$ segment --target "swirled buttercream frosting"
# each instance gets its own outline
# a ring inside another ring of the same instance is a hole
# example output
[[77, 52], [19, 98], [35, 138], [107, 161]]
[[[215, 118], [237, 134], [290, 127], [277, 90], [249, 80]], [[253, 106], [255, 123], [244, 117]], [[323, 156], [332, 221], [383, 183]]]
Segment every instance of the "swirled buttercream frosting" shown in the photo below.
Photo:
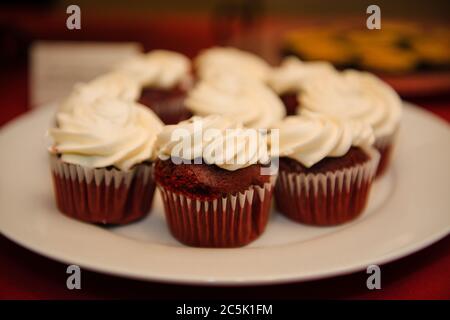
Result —
[[133, 102], [103, 97], [88, 105], [84, 104], [79, 105], [68, 112], [58, 112], [57, 117], [58, 126], [49, 130], [49, 134], [55, 143], [49, 150], [53, 153], [59, 154], [64, 162], [70, 163], [92, 168], [97, 168], [113, 166], [122, 170], [127, 170], [137, 164], [151, 159], [154, 155], [154, 146], [157, 135], [161, 130], [163, 125], [157, 116], [150, 110], [144, 106]]
[[188, 120], [183, 121], [176, 125], [169, 125], [164, 127], [162, 131], [158, 136], [156, 147], [159, 157], [163, 160], [171, 159], [176, 164], [178, 160], [181, 163], [192, 163], [192, 160], [200, 160], [205, 162], [210, 165], [215, 165], [226, 170], [232, 171], [247, 167], [256, 163], [265, 164], [269, 162], [268, 150], [266, 136], [256, 129], [244, 128], [239, 123], [218, 115], [212, 115], [204, 118], [195, 116]]
[[213, 78], [205, 79], [199, 82], [189, 93], [185, 103], [187, 107], [194, 115], [205, 116], [213, 114], [218, 114], [242, 122], [245, 126], [253, 128], [268, 128], [275, 122], [281, 119], [285, 116], [285, 109], [281, 100], [271, 89], [259, 82], [242, 78], [238, 76], [229, 74], [223, 74]]
[[176, 86], [190, 81], [190, 60], [185, 56], [176, 52], [164, 50], [155, 50], [148, 53], [140, 55], [125, 61], [117, 66], [116, 70], [127, 75], [138, 82], [141, 86], [162, 89], [171, 89]]
[[304, 108], [309, 110], [358, 120], [366, 123], [372, 126], [376, 138], [392, 135], [396, 130], [400, 121], [402, 110], [401, 100], [394, 90], [378, 78], [370, 73], [348, 70], [338, 74], [328, 74], [324, 77], [310, 81], [306, 84], [305, 89], [299, 97], [300, 101], [300, 110]]
[[289, 92], [300, 92], [310, 79], [321, 76], [327, 73], [337, 72], [330, 63], [320, 61], [304, 62], [295, 57], [289, 57], [284, 59], [282, 63], [278, 68], [274, 68], [270, 75], [268, 83], [275, 92], [280, 95]]
[[326, 157], [340, 157], [346, 154], [352, 146], [359, 147], [368, 147], [372, 145], [374, 141], [374, 137], [373, 132], [370, 126], [360, 121], [345, 119], [333, 116], [305, 111], [300, 115], [292, 116], [287, 117], [273, 127], [278, 130], [279, 137], [278, 150], [271, 150], [273, 156], [289, 157], [298, 161], [306, 167], [312, 166]]
[[213, 47], [203, 51], [196, 57], [194, 62], [196, 73], [200, 79], [214, 77], [223, 73], [227, 74], [232, 73], [237, 74], [242, 77], [246, 77], [254, 80], [265, 81], [269, 78], [271, 68], [268, 63], [258, 56], [252, 53], [234, 48], [230, 47]]
[[68, 97], [64, 100], [62, 102], [59, 107], [59, 112], [70, 112], [74, 108], [81, 105], [85, 106], [90, 105], [98, 99], [104, 97], [108, 97], [126, 101], [134, 101], [138, 99], [140, 93], [140, 89], [138, 83], [127, 76], [116, 72], [111, 72], [100, 76], [87, 83], [77, 83]]

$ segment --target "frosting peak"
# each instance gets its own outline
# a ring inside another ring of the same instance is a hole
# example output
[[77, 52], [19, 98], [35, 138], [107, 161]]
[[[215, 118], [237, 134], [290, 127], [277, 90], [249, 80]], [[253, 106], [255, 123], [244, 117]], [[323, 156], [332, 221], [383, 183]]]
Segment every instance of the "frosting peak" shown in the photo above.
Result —
[[341, 73], [328, 74], [320, 79], [313, 79], [307, 83], [304, 90], [299, 98], [301, 102], [301, 108], [307, 109], [312, 111], [330, 114], [359, 120], [371, 125], [377, 138], [393, 134], [398, 127], [401, 115], [401, 100], [394, 90], [378, 78], [370, 73], [352, 70], [348, 70]]
[[59, 109], [60, 112], [69, 112], [80, 105], [90, 105], [98, 99], [102, 97], [108, 97], [126, 101], [136, 101], [140, 92], [139, 84], [125, 75], [115, 72], [111, 72], [100, 76], [87, 83], [80, 83], [76, 84], [69, 97], [62, 102]]
[[266, 81], [269, 75], [271, 69], [267, 62], [258, 56], [252, 53], [231, 47], [214, 47], [202, 51], [196, 58], [194, 62], [198, 76], [202, 79], [213, 77], [223, 73], [227, 74], [232, 73], [237, 74], [240, 76], [255, 80]]
[[279, 95], [288, 92], [298, 92], [302, 90], [306, 84], [311, 78], [318, 77], [327, 73], [337, 72], [330, 63], [321, 61], [303, 62], [295, 57], [289, 57], [284, 59], [280, 67], [274, 69], [270, 76], [268, 83]]
[[117, 67], [117, 71], [125, 74], [137, 81], [142, 86], [159, 88], [164, 89], [170, 89], [180, 84], [183, 84], [190, 81], [190, 60], [185, 56], [176, 52], [164, 50], [155, 50], [146, 54], [142, 54], [134, 58], [125, 61]]
[[282, 119], [285, 115], [285, 109], [280, 99], [267, 87], [261, 83], [251, 80], [242, 78], [236, 75], [226, 74], [221, 74], [216, 77], [202, 80], [189, 93], [185, 103], [188, 108], [196, 115], [204, 116], [214, 114], [222, 115], [243, 122], [245, 126], [253, 128], [268, 128], [275, 122]]
[[64, 162], [95, 168], [114, 166], [122, 170], [128, 170], [134, 165], [144, 161], [150, 160], [153, 154], [153, 149], [157, 134], [162, 128], [162, 123], [151, 110], [137, 103], [103, 97], [88, 105], [80, 105], [68, 112], [57, 113], [58, 127], [48, 130], [55, 144], [50, 148], [51, 152], [59, 154]]
[[279, 129], [279, 150], [272, 150], [273, 156], [286, 156], [294, 159], [300, 162], [307, 168], [312, 166], [326, 157], [339, 157], [345, 155], [352, 146], [364, 147], [368, 147], [372, 145], [374, 141], [374, 136], [371, 127], [364, 123], [353, 120], [347, 120], [333, 116], [305, 111], [300, 115], [294, 116], [290, 116], [275, 125], [274, 128]]
[[193, 117], [176, 125], [169, 125], [164, 127], [157, 140], [157, 149], [160, 158], [164, 160], [171, 158], [176, 165], [178, 161], [191, 163], [190, 160], [198, 161], [202, 159], [208, 164], [215, 165], [223, 169], [231, 171], [237, 170], [258, 163], [268, 163], [269, 161], [266, 138], [261, 132], [255, 129], [248, 129], [244, 128], [238, 123], [217, 115], [212, 115], [204, 118], [198, 117]]

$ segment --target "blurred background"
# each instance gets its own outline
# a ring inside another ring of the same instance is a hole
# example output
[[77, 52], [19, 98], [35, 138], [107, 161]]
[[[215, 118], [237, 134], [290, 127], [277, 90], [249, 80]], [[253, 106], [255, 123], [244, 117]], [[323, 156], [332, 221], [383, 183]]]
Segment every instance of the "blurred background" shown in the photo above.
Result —
[[[413, 99], [448, 96], [450, 91], [450, 39], [449, 22], [450, 2], [443, 0], [413, 1], [376, 1], [381, 10], [381, 30], [367, 30], [366, 25], [366, 10], [372, 1], [345, 0], [337, 1], [305, 0], [292, 1], [286, 0], [175, 0], [153, 1], [131, 0], [96, 0], [86, 1], [46, 0], [42, 1], [20, 0], [0, 5], [0, 86], [2, 123], [42, 100], [42, 91], [56, 91], [54, 84], [43, 89], [43, 83], [56, 83], [63, 72], [74, 75], [69, 81], [83, 80], [102, 70], [117, 57], [136, 50], [149, 50], [159, 48], [179, 51], [193, 57], [203, 48], [215, 45], [231, 45], [258, 53], [275, 65], [286, 55], [295, 55], [304, 60], [329, 60], [339, 68], [353, 68], [369, 70], [383, 77], [405, 98]], [[67, 6], [77, 4], [81, 10], [81, 30], [69, 30], [66, 26]], [[72, 64], [72, 69], [53, 61], [67, 55], [67, 64]], [[95, 45], [86, 49], [83, 54], [75, 54], [82, 44]], [[106, 45], [100, 50], [96, 47], [100, 42]], [[84, 70], [76, 74], [73, 70]], [[67, 40], [75, 46], [68, 46]], [[65, 47], [57, 46], [63, 43]]]

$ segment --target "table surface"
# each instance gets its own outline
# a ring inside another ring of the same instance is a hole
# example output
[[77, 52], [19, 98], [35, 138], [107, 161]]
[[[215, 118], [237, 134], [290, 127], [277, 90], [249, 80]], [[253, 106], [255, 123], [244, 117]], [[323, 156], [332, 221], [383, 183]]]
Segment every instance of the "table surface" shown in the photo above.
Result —
[[[67, 290], [66, 285], [66, 265], [47, 259], [17, 245], [0, 235], [0, 299], [92, 299], [125, 298], [183, 299], [193, 298], [208, 299], [243, 298], [262, 299], [266, 298], [281, 299], [322, 299], [450, 299], [450, 235], [431, 246], [409, 256], [382, 266], [382, 290], [368, 290], [365, 285], [368, 275], [364, 272], [309, 282], [267, 286], [238, 288], [232, 287], [205, 287], [172, 285], [153, 282], [143, 282], [82, 270], [82, 290]], [[0, 126], [26, 112], [28, 103], [28, 85], [26, 68], [22, 67], [0, 73], [0, 94], [2, 101], [0, 108]], [[450, 95], [412, 101], [450, 122]]]

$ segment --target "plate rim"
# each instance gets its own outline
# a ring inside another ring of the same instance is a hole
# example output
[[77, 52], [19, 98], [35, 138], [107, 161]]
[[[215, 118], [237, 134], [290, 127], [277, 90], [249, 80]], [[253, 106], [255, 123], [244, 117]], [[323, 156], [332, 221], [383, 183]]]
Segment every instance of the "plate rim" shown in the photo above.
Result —
[[55, 254], [49, 253], [23, 241], [15, 239], [1, 229], [0, 232], [4, 237], [16, 244], [34, 253], [57, 262], [69, 265], [74, 264], [93, 272], [135, 280], [163, 283], [177, 285], [192, 285], [208, 287], [213, 286], [233, 287], [256, 286], [272, 285], [305, 282], [322, 279], [326, 279], [339, 276], [343, 276], [365, 270], [367, 266], [375, 264], [381, 266], [398, 260], [420, 251], [449, 236], [450, 232], [450, 228], [439, 233], [435, 234], [424, 240], [408, 244], [408, 246], [399, 248], [391, 254], [380, 258], [374, 258], [371, 260], [358, 263], [350, 267], [346, 267], [336, 268], [327, 272], [317, 273], [313, 275], [297, 276], [293, 277], [288, 275], [286, 276], [271, 277], [270, 279], [250, 280], [240, 281], [242, 280], [215, 280], [201, 281], [195, 278], [189, 279], [185, 277], [176, 277], [156, 276], [147, 274], [145, 275], [138, 275], [132, 272], [128, 273], [125, 271], [116, 271], [109, 267], [103, 268], [78, 262], [73, 260], [71, 261]]

